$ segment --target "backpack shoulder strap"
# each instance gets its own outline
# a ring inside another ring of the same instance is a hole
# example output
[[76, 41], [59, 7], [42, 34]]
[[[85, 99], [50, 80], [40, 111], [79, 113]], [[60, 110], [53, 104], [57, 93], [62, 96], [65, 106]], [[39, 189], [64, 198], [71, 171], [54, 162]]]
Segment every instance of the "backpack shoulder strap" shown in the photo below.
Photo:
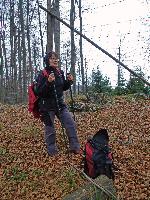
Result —
[[49, 75], [47, 71], [45, 70], [47, 69], [43, 69], [42, 72], [45, 77], [48, 77]]

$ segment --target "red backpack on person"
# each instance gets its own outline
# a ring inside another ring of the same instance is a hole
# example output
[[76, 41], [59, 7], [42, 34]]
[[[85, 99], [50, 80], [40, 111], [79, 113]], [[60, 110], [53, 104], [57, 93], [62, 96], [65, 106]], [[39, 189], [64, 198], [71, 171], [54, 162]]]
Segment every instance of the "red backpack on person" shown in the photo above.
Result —
[[[36, 85], [36, 82], [33, 82], [30, 86], [29, 84], [28, 91], [28, 111], [32, 113], [34, 117], [35, 118], [40, 119], [40, 114], [38, 106], [38, 101], [39, 97], [36, 95], [34, 90]], [[42, 72], [45, 77], [48, 77], [48, 74], [46, 70], [44, 69], [43, 68]]]

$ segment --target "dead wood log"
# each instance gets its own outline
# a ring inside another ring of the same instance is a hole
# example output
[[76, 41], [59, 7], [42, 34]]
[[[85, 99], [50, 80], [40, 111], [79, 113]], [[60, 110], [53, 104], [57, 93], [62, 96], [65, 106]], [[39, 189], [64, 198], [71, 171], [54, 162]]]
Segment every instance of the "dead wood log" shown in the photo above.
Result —
[[[100, 176], [94, 180], [95, 183], [103, 188], [102, 190], [91, 183], [90, 182], [82, 187], [80, 188], [76, 191], [70, 194], [63, 198], [63, 200], [113, 200], [117, 199], [116, 195], [116, 191], [114, 185], [113, 186], [113, 181], [106, 176], [104, 175], [102, 175]], [[105, 190], [106, 192], [103, 191], [103, 189]]]

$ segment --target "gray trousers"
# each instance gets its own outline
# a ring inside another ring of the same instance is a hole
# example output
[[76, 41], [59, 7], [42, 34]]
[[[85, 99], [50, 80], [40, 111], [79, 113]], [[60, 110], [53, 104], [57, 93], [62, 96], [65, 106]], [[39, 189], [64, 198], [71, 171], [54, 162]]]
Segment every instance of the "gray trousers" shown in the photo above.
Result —
[[56, 139], [56, 134], [54, 125], [54, 121], [56, 115], [61, 122], [66, 131], [68, 137], [70, 150], [79, 150], [80, 148], [80, 147], [77, 135], [76, 126], [76, 125], [73, 119], [71, 113], [67, 110], [69, 109], [65, 108], [58, 113], [54, 111], [50, 111], [42, 114], [43, 121], [45, 125], [45, 142], [47, 146], [47, 149], [49, 154], [53, 154], [57, 153], [58, 149], [57, 150]]

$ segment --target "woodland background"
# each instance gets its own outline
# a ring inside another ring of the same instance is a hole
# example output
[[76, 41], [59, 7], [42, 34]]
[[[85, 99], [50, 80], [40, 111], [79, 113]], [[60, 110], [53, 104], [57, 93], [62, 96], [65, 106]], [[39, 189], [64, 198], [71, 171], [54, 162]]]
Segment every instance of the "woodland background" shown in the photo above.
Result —
[[[69, 15], [69, 23], [72, 28], [75, 28], [75, 21], [79, 20], [79, 25], [78, 29], [82, 34], [84, 27], [82, 26], [83, 22], [82, 16], [84, 12], [94, 12], [95, 7], [86, 4], [86, 2], [80, 0], [76, 1], [72, 0], [66, 2], [58, 0], [43, 2], [32, 0], [25, 0], [27, 1], [17, 0], [11, 1], [2, 0], [1, 4], [1, 16], [0, 21], [1, 25], [0, 40], [0, 82], [1, 88], [0, 97], [0, 101], [6, 103], [10, 103], [12, 104], [26, 102], [27, 100], [27, 92], [28, 86], [34, 79], [37, 72], [43, 68], [43, 58], [46, 52], [53, 49], [57, 52], [60, 57], [60, 66], [63, 66], [65, 73], [70, 72], [74, 75], [74, 84], [72, 89], [74, 94], [90, 94], [94, 92], [101, 93], [109, 92], [109, 94], [117, 94], [142, 93], [149, 94], [149, 88], [140, 80], [131, 74], [129, 80], [126, 80], [122, 71], [124, 68], [118, 65], [117, 85], [115, 87], [111, 85], [111, 77], [105, 76], [98, 68], [93, 70], [90, 76], [88, 72], [88, 65], [83, 49], [84, 48], [83, 39], [81, 36], [77, 38], [73, 30], [70, 30], [70, 36], [67, 41], [63, 42], [64, 35], [69, 33], [62, 33], [60, 29], [60, 22], [56, 20], [38, 7], [40, 3], [54, 14], [59, 17], [62, 12], [64, 15], [64, 6], [70, 4], [70, 9], [66, 11], [66, 19]], [[145, 60], [149, 58], [149, 38], [144, 38], [140, 35], [138, 39], [142, 41], [146, 49], [141, 49], [141, 52], [144, 56]], [[143, 68], [137, 65], [138, 66], [134, 66], [134, 71], [142, 77], [147, 79], [148, 75], [143, 73]], [[143, 23], [141, 18], [141, 22], [145, 27], [145, 31], [147, 31], [148, 21]], [[120, 60], [121, 53], [117, 54]], [[47, 38], [45, 38], [45, 33], [46, 31]]]
[[[110, 136], [110, 143], [114, 157], [114, 162], [118, 167], [114, 184], [117, 191], [118, 199], [131, 200], [148, 200], [150, 196], [149, 185], [149, 145], [150, 123], [150, 91], [149, 84], [145, 84], [142, 80], [131, 74], [129, 80], [126, 80], [122, 71], [122, 67], [118, 65], [117, 85], [114, 88], [111, 83], [111, 78], [104, 75], [102, 71], [98, 67], [92, 71], [92, 75], [89, 76], [86, 58], [83, 52], [83, 45], [82, 36], [77, 40], [73, 31], [70, 31], [70, 37], [66, 43], [62, 44], [63, 38], [61, 34], [60, 23], [45, 13], [47, 21], [45, 21], [38, 3], [43, 3], [48, 10], [50, 10], [59, 17], [63, 11], [65, 4], [58, 0], [43, 2], [32, 0], [1, 0], [0, 37], [0, 144], [0, 195], [3, 200], [25, 200], [29, 199], [38, 200], [60, 200], [66, 195], [77, 189], [88, 182], [66, 163], [68, 159], [62, 136], [61, 124], [56, 120], [57, 140], [60, 151], [58, 157], [50, 158], [47, 154], [43, 138], [43, 126], [41, 122], [33, 118], [27, 109], [28, 86], [34, 79], [37, 72], [43, 68], [43, 59], [45, 52], [54, 49], [60, 55], [60, 65], [63, 64], [63, 68], [66, 74], [70, 70], [75, 80], [72, 89], [75, 111], [75, 115], [81, 147], [83, 148], [88, 136], [95, 133], [100, 128], [107, 128]], [[94, 12], [91, 7], [86, 7], [85, 1], [77, 0], [71, 0], [65, 2], [71, 6], [66, 12], [70, 19], [68, 23], [73, 27], [76, 18], [80, 21], [79, 29], [82, 34], [82, 11]], [[77, 155], [70, 158], [69, 162], [78, 168], [81, 168], [82, 155]], [[142, 52], [145, 58], [149, 60], [149, 39], [141, 37], [138, 40], [143, 40], [146, 47]], [[141, 67], [135, 66], [134, 71], [141, 77], [148, 80], [148, 74], [145, 75]], [[69, 92], [66, 96], [66, 100], [71, 110], [72, 102]], [[47, 38], [43, 37], [43, 32], [46, 32]], [[148, 22], [143, 25], [149, 27]]]

